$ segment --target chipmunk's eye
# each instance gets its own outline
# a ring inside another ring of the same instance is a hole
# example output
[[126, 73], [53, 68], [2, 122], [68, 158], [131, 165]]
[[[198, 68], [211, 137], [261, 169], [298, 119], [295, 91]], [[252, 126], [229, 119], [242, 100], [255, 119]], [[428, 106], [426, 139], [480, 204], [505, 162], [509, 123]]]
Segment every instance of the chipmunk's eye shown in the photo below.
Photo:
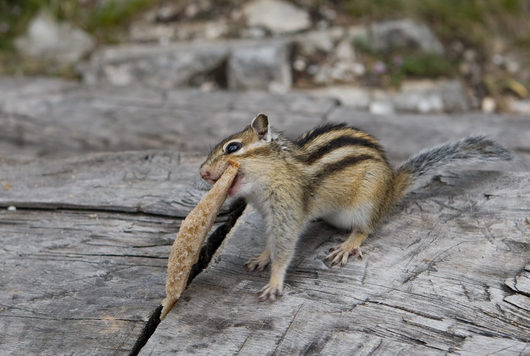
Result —
[[228, 155], [237, 151], [242, 147], [242, 143], [240, 142], [235, 141], [230, 143], [226, 146], [225, 151]]

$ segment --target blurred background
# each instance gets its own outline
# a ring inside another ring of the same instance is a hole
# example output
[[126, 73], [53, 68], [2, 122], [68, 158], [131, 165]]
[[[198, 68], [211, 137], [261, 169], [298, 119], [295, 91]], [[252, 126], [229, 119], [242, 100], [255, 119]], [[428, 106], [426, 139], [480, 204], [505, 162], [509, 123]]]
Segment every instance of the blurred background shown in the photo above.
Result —
[[377, 114], [397, 112], [457, 112], [474, 111], [530, 114], [530, 0], [346, 0], [342, 1], [310, 0], [48, 0], [0, 0], [0, 76], [50, 76], [76, 80], [89, 84], [107, 83], [117, 86], [141, 85], [153, 88], [169, 89], [191, 87], [206, 92], [222, 90], [263, 90], [276, 93], [299, 91], [337, 98], [342, 104]]

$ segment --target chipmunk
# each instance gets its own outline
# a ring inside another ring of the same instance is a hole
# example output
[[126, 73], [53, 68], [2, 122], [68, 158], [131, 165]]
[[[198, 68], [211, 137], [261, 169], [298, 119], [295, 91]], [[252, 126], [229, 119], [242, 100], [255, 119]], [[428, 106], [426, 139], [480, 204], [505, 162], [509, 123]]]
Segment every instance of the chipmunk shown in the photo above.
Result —
[[245, 265], [248, 271], [263, 271], [271, 262], [271, 274], [269, 283], [259, 292], [259, 301], [273, 301], [281, 295], [286, 271], [292, 259], [298, 239], [307, 224], [316, 219], [322, 219], [334, 226], [351, 231], [346, 241], [331, 250], [326, 259], [333, 265], [345, 266], [349, 257], [356, 255], [362, 257], [360, 245], [375, 230], [377, 224], [408, 191], [412, 184], [442, 166], [457, 161], [481, 161], [510, 160], [510, 152], [495, 142], [483, 136], [474, 136], [441, 145], [421, 152], [411, 157], [394, 170], [389, 165], [383, 149], [375, 138], [362, 130], [342, 124], [324, 124], [309, 131], [293, 141], [272, 130], [267, 115], [258, 114], [247, 127], [223, 140], [213, 148], [200, 169], [200, 176], [211, 185], [222, 175], [230, 159], [239, 162], [240, 169], [229, 191], [230, 195], [243, 198], [257, 209], [264, 219], [266, 229], [266, 248], [261, 254], [249, 260]]

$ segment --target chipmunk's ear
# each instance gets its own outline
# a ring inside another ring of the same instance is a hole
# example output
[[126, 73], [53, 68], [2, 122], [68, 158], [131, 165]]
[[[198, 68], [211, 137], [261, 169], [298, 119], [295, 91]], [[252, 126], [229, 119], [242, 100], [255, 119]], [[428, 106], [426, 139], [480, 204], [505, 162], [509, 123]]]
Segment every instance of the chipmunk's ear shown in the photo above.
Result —
[[259, 113], [254, 119], [253, 119], [250, 125], [254, 130], [260, 139], [264, 139], [268, 142], [270, 142], [272, 138], [268, 117], [264, 114]]

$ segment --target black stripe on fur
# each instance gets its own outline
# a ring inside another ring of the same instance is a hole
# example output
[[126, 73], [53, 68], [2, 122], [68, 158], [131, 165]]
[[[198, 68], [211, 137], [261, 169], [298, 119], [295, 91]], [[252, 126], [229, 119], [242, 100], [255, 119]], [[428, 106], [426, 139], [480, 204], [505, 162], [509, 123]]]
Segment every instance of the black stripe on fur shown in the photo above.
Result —
[[344, 123], [328, 123], [317, 127], [306, 133], [301, 136], [295, 140], [295, 144], [300, 147], [304, 146], [304, 145], [313, 140], [317, 137], [323, 134], [328, 132], [342, 129], [348, 126]]
[[384, 158], [384, 150], [376, 143], [364, 138], [345, 135], [331, 140], [327, 144], [320, 147], [311, 153], [303, 159], [306, 163], [310, 164], [316, 161], [328, 153], [342, 147], [349, 146], [358, 146], [370, 148], [377, 150]]

